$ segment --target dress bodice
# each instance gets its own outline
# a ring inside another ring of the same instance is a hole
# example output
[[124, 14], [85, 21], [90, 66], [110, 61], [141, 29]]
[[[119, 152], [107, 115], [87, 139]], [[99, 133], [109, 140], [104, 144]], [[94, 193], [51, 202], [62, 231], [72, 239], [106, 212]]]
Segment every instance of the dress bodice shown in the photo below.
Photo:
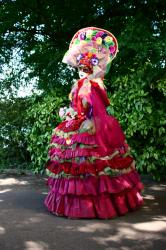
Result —
[[[90, 79], [85, 78], [80, 80], [73, 86], [73, 87], [70, 94], [71, 98], [71, 104], [73, 108], [77, 111], [78, 115], [85, 114], [87, 114], [93, 107], [97, 102], [98, 104], [98, 99], [100, 99], [100, 103], [102, 103], [104, 108], [110, 104], [106, 91], [104, 87], [103, 81], [100, 79], [88, 80]], [[92, 93], [94, 93], [94, 90], [97, 94], [95, 100], [94, 99], [92, 96]]]

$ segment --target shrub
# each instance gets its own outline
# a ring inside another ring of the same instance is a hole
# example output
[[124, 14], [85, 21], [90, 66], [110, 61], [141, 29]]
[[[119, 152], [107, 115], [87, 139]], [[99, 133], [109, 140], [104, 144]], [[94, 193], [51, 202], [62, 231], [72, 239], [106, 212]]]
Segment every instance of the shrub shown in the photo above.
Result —
[[48, 158], [48, 148], [50, 140], [53, 130], [60, 121], [58, 113], [59, 112], [59, 108], [64, 106], [66, 104], [64, 104], [67, 100], [67, 98], [60, 95], [59, 96], [53, 93], [50, 93], [42, 97], [34, 96], [31, 99], [31, 106], [27, 112], [27, 121], [29, 125], [29, 127], [27, 135], [28, 151], [29, 151], [31, 156], [32, 170], [37, 173], [39, 172], [43, 172], [45, 164]]
[[164, 174], [166, 176], [166, 156], [165, 152], [166, 144], [166, 107], [165, 103], [166, 89], [166, 83], [164, 79], [160, 79], [160, 82], [153, 76], [147, 80], [148, 76], [148, 64], [145, 67], [132, 74], [123, 76], [116, 79], [111, 84], [107, 82], [107, 85], [111, 86], [113, 94], [109, 93], [111, 104], [108, 110], [109, 113], [116, 116], [119, 120], [123, 129], [125, 132], [127, 140], [132, 149], [132, 153], [135, 157], [137, 161], [137, 167], [140, 172], [145, 174], [147, 173], [153, 175], [154, 179], [160, 180]]

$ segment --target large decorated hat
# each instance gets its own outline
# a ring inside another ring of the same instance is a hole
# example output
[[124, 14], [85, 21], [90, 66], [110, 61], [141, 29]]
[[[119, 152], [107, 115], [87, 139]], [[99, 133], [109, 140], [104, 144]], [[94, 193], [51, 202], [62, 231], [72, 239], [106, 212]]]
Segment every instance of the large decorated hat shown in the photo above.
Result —
[[71, 67], [76, 67], [85, 66], [90, 68], [93, 69], [93, 73], [97, 76], [104, 76], [109, 70], [111, 62], [115, 57], [118, 51], [118, 44], [116, 39], [113, 34], [106, 30], [95, 27], [88, 27], [80, 30], [74, 35], [70, 43], [69, 48], [69, 49], [64, 56], [63, 60], [62, 61], [67, 64], [73, 66]]

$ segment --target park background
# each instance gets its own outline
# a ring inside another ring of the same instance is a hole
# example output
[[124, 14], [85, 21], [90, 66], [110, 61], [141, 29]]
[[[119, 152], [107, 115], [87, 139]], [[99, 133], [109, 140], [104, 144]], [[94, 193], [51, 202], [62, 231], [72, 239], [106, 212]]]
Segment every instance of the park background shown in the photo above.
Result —
[[44, 173], [49, 143], [52, 131], [60, 121], [58, 114], [59, 108], [68, 105], [68, 94], [74, 79], [78, 77], [77, 72], [61, 62], [64, 54], [67, 50], [72, 37], [79, 29], [90, 26], [94, 26], [106, 29], [113, 33], [119, 42], [119, 53], [112, 63], [110, 71], [104, 80], [111, 103], [108, 112], [118, 118], [125, 133], [128, 141], [132, 149], [132, 153], [136, 159], [138, 171], [142, 174], [152, 175], [158, 181], [166, 175], [166, 93], [165, 67], [166, 52], [165, 47], [166, 35], [165, 0], [141, 0], [137, 1], [111, 0], [51, 0], [13, 0], [9, 1], [0, 1], [0, 171], [2, 172], [7, 169], [17, 169], [20, 173], [29, 170], [38, 173]]

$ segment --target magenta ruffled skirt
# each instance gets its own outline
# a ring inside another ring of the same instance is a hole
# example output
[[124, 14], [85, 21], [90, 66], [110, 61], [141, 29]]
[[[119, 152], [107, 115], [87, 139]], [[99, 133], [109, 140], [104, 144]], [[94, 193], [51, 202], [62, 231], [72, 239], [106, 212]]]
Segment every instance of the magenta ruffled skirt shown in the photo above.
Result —
[[143, 188], [143, 185], [140, 181], [138, 173], [134, 170], [129, 173], [120, 175], [122, 176], [111, 177], [107, 175], [95, 176], [89, 176], [85, 178], [81, 179], [80, 177], [64, 178], [57, 178], [49, 177], [47, 182], [50, 190], [45, 200], [45, 204], [49, 211], [59, 216], [64, 216], [72, 218], [96, 218], [107, 219], [126, 214], [127, 212], [135, 210], [143, 204], [143, 200], [140, 192]]

